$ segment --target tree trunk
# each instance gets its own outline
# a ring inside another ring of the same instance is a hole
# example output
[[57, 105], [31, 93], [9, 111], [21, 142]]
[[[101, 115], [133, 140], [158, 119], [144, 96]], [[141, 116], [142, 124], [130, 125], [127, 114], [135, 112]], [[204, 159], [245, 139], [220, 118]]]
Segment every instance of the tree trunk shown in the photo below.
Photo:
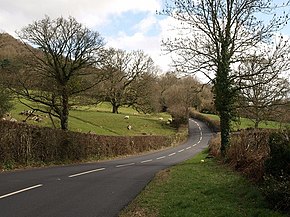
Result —
[[231, 86], [231, 82], [229, 77], [230, 71], [230, 59], [227, 52], [228, 46], [224, 45], [222, 49], [222, 56], [219, 63], [217, 71], [215, 83], [214, 87], [215, 93], [215, 105], [220, 117], [221, 137], [221, 152], [222, 156], [225, 156], [227, 147], [229, 146], [230, 136], [230, 126], [234, 111], [233, 110], [233, 104], [235, 95], [233, 90]]
[[228, 147], [230, 140], [230, 125], [231, 119], [229, 115], [225, 112], [221, 112], [220, 117], [221, 136], [221, 152], [222, 156], [225, 156], [227, 147]]
[[68, 102], [69, 104], [69, 99], [66, 87], [64, 87], [62, 91], [62, 106], [61, 119], [60, 117], [61, 121], [61, 129], [64, 130], [68, 130], [68, 123], [69, 109]]
[[255, 121], [255, 125], [254, 126], [256, 130], [259, 126], [260, 121], [256, 119]]
[[118, 114], [118, 112], [119, 106], [115, 104], [113, 104], [112, 107], [112, 113]]

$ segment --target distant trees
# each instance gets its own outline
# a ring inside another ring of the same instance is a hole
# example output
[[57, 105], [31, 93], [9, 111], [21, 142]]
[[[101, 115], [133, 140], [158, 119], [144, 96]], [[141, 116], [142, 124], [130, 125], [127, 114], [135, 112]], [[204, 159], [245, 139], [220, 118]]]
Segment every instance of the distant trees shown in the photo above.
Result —
[[[235, 104], [238, 90], [236, 81], [239, 76], [234, 70], [235, 65], [247, 57], [251, 52], [259, 50], [263, 45], [270, 46], [273, 41], [273, 35], [287, 24], [290, 18], [286, 12], [282, 16], [277, 16], [275, 9], [279, 7], [272, 4], [272, 0], [222, 0], [218, 1], [214, 0], [200, 0], [196, 1], [180, 0], [172, 0], [166, 7], [162, 13], [173, 18], [179, 22], [179, 26], [175, 27], [178, 32], [178, 37], [164, 39], [163, 44], [166, 51], [175, 53], [176, 57], [174, 63], [178, 70], [189, 73], [193, 73], [200, 72], [210, 79], [214, 87], [215, 101], [215, 106], [221, 121], [221, 152], [225, 155], [225, 150], [229, 143], [230, 125], [232, 119], [235, 115]], [[287, 46], [287, 43], [277, 43], [271, 48], [274, 50], [280, 50]], [[267, 24], [257, 18], [263, 17], [264, 14], [270, 18]], [[289, 55], [284, 55], [284, 62], [288, 60]], [[275, 61], [282, 61], [283, 57], [281, 56]]]
[[160, 102], [164, 111], [168, 111], [172, 115], [174, 123], [177, 125], [182, 124], [186, 124], [188, 120], [189, 108], [194, 108], [200, 111], [202, 110], [213, 111], [212, 106], [213, 98], [211, 94], [211, 90], [207, 86], [203, 86], [196, 78], [188, 76], [178, 78], [175, 73], [170, 72], [164, 75], [159, 78], [160, 94]]
[[21, 40], [26, 43], [26, 47], [29, 51], [29, 56], [26, 69], [22, 70], [20, 74], [15, 74], [14, 80], [17, 82], [17, 88], [10, 88], [14, 91], [22, 98], [38, 104], [34, 109], [48, 114], [60, 120], [61, 129], [68, 130], [69, 101], [70, 97], [92, 87], [102, 80], [103, 76], [97, 68], [101, 64], [104, 57], [103, 52], [104, 41], [98, 32], [92, 31], [80, 24], [72, 16], [67, 19], [61, 17], [53, 20], [46, 16], [44, 19], [34, 22], [21, 30], [18, 35]]

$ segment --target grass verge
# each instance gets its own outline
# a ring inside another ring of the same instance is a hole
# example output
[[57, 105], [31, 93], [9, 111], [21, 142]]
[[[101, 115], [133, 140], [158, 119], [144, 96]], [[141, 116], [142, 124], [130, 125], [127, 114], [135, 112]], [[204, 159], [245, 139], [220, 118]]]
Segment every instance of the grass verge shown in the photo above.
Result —
[[214, 159], [205, 159], [207, 153], [201, 153], [194, 158], [171, 168], [158, 173], [154, 179], [145, 189], [125, 210], [121, 212], [120, 217], [132, 217], [136, 216], [143, 217], [172, 217], [187, 217], [204, 216], [202, 217], [233, 216], [237, 217], [241, 216], [268, 216], [286, 216], [267, 208], [267, 205], [258, 189], [238, 174], [223, 166], [218, 164]]

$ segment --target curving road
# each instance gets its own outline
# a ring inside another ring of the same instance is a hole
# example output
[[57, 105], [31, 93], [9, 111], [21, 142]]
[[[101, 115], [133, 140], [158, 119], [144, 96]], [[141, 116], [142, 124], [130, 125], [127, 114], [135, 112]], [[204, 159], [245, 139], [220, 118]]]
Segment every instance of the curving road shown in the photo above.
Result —
[[183, 144], [176, 147], [140, 156], [131, 157], [123, 159], [87, 164], [47, 168], [26, 170], [13, 172], [6, 172], [0, 173], [0, 217], [113, 217], [118, 215], [119, 211], [125, 207], [129, 202], [133, 200], [154, 176], [156, 172], [188, 159], [192, 157], [206, 147], [212, 134], [205, 124], [196, 120], [189, 120], [189, 136], [188, 141]]

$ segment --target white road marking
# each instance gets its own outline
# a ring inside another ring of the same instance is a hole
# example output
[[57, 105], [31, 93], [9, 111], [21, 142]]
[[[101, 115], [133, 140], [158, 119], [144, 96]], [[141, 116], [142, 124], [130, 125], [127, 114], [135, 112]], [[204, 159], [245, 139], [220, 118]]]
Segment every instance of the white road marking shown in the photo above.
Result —
[[38, 184], [38, 185], [33, 186], [23, 189], [17, 191], [7, 194], [0, 196], [0, 199], [2, 199], [13, 195], [21, 193], [27, 191], [37, 188], [44, 186], [42, 184]]
[[125, 164], [117, 165], [116, 168], [124, 167], [128, 166], [135, 165], [135, 163], [127, 163], [129, 164]]
[[192, 148], [191, 146], [190, 146], [185, 149], [188, 150]]
[[156, 160], [160, 160], [165, 158], [167, 156], [163, 156], [156, 158]]
[[142, 161], [139, 163], [145, 163], [153, 161], [153, 159], [149, 159], [149, 160]]
[[176, 154], [175, 152], [168, 155], [170, 157]]
[[184, 151], [186, 149], [182, 149], [177, 152], [180, 153]]
[[196, 143], [192, 145], [193, 147], [197, 145]]
[[70, 178], [71, 178], [83, 175], [95, 172], [97, 172], [105, 170], [105, 168], [100, 168], [98, 169], [92, 170], [80, 173], [68, 176]]

